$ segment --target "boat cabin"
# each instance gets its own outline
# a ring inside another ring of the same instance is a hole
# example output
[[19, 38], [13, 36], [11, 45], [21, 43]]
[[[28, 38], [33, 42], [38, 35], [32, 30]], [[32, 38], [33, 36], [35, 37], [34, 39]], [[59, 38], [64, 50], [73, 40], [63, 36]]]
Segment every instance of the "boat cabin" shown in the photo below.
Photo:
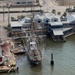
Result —
[[30, 42], [30, 49], [32, 50], [36, 50], [37, 49], [36, 44], [36, 42]]

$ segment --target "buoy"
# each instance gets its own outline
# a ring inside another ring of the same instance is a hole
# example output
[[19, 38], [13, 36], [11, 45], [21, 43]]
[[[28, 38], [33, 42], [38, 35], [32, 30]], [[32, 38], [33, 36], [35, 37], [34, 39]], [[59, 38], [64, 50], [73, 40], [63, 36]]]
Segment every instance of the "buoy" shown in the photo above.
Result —
[[54, 65], [53, 54], [52, 52], [51, 55], [51, 59], [50, 64], [53, 66]]
[[16, 68], [17, 72], [19, 72], [19, 67]]

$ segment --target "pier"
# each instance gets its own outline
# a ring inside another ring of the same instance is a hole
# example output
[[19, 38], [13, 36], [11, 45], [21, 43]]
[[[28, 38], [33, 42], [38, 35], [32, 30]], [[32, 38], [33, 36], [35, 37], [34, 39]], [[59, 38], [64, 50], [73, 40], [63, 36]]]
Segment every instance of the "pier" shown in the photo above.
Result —
[[2, 60], [5, 59], [5, 62], [4, 60], [0, 66], [0, 72], [8, 72], [6, 73], [13, 71], [17, 70], [16, 69], [16, 60], [14, 54], [13, 55], [10, 51], [11, 47], [9, 39], [8, 41], [5, 41], [5, 43], [1, 45], [3, 54], [2, 56], [3, 56]]

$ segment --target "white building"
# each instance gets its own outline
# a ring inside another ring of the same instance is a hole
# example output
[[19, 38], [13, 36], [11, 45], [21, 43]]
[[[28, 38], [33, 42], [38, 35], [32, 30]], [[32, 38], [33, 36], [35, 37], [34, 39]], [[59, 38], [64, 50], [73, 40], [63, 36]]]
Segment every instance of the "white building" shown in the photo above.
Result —
[[4, 0], [8, 3], [11, 3], [13, 5], [17, 4], [18, 5], [26, 5], [37, 4], [41, 1], [39, 0]]

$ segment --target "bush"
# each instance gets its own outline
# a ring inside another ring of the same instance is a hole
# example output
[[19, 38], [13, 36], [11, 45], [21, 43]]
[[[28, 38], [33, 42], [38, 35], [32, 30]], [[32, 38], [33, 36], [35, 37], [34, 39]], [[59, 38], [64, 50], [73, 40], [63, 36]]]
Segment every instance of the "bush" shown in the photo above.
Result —
[[53, 14], [56, 14], [56, 10], [54, 8], [52, 11]]
[[26, 16], [22, 15], [20, 16], [18, 16], [17, 19], [20, 20], [24, 18]]
[[67, 15], [67, 13], [65, 11], [62, 16], [66, 17]]
[[72, 12], [75, 12], [75, 9], [73, 9]]
[[59, 15], [61, 15], [61, 12], [56, 13]]
[[13, 17], [11, 17], [11, 21], [15, 21], [16, 19]]

